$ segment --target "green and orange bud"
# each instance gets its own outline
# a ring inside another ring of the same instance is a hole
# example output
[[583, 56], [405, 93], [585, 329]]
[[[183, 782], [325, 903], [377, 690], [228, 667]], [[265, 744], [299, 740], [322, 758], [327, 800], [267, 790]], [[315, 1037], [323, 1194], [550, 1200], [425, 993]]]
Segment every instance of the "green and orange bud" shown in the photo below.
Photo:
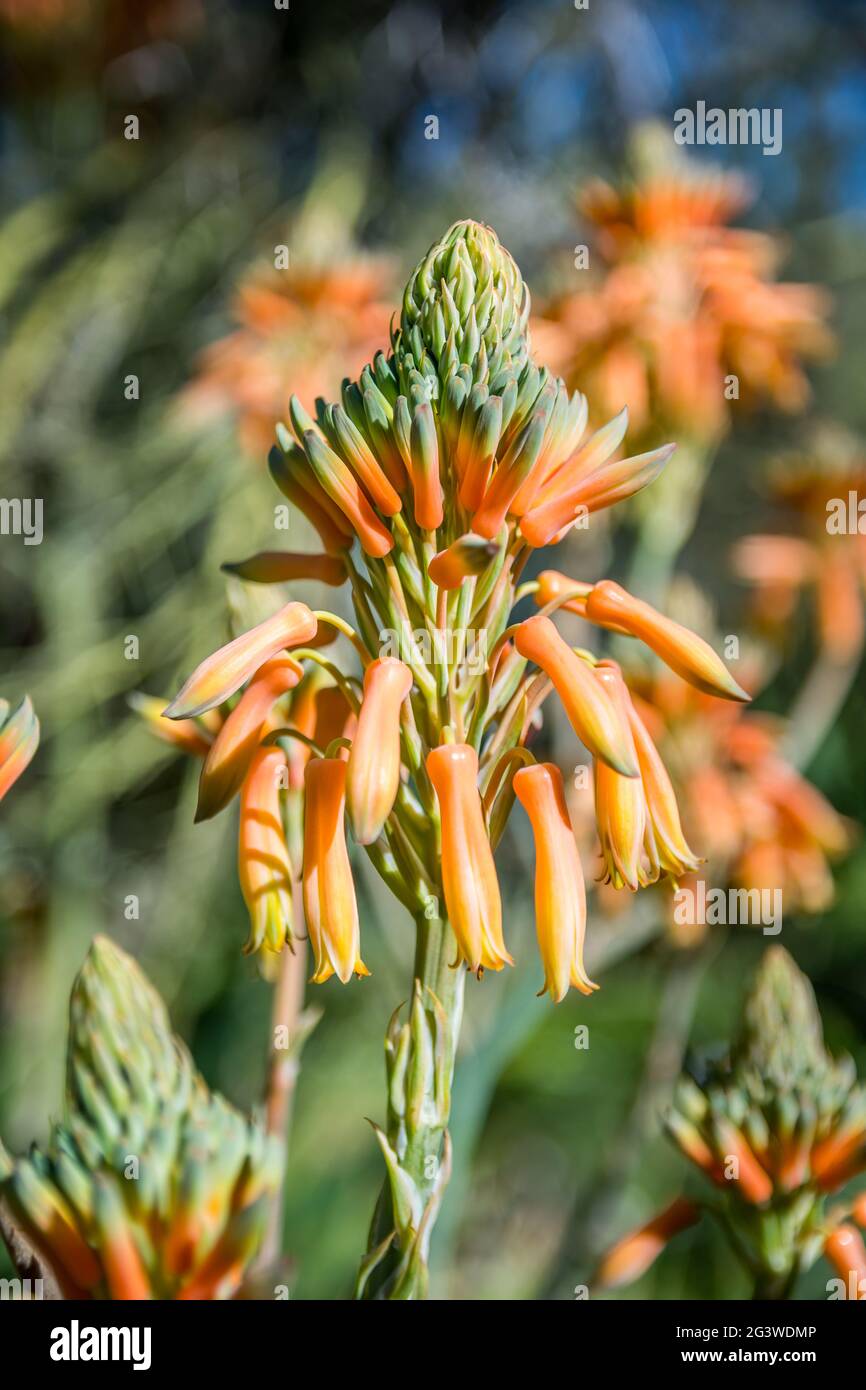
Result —
[[362, 704], [349, 756], [346, 789], [348, 814], [355, 838], [359, 844], [366, 845], [377, 839], [394, 805], [399, 787], [401, 762], [400, 733], [401, 707], [412, 687], [413, 679], [411, 669], [396, 658], [386, 657], [374, 660], [365, 671]]
[[677, 1234], [697, 1223], [701, 1216], [700, 1207], [683, 1197], [676, 1199], [666, 1208], [643, 1226], [624, 1237], [606, 1253], [601, 1261], [593, 1281], [599, 1288], [614, 1289], [634, 1283], [648, 1270], [668, 1244]]
[[173, 1035], [163, 1002], [133, 961], [104, 937], [96, 937], [74, 984], [70, 1001], [65, 1114], [52, 1129], [47, 1146], [11, 1163], [0, 1177], [0, 1198], [25, 1246], [32, 1246], [66, 1298], [109, 1300], [178, 1299], [194, 1295], [207, 1300], [236, 1296], [264, 1236], [266, 1213], [262, 1198], [276, 1190], [282, 1147], [207, 1088], [180, 1039]]
[[360, 932], [356, 898], [344, 829], [347, 763], [341, 758], [313, 758], [307, 764], [305, 771], [303, 894], [306, 922], [315, 957], [314, 983], [322, 983], [335, 974], [346, 984], [354, 974], [360, 977], [370, 974], [360, 957]]
[[519, 490], [529, 477], [541, 453], [550, 412], [539, 410], [530, 419], [518, 434], [501, 460], [485, 492], [480, 506], [472, 517], [472, 529], [486, 539], [493, 539], [499, 532], [513, 501]]
[[339, 509], [352, 527], [365, 554], [380, 559], [393, 548], [393, 539], [389, 530], [376, 514], [363, 488], [348, 466], [334, 452], [314, 429], [310, 428], [303, 433], [300, 441], [313, 474], [320, 487]]
[[430, 404], [425, 402], [417, 405], [413, 413], [410, 434], [410, 471], [414, 503], [414, 520], [421, 529], [434, 530], [443, 522], [443, 493], [440, 475], [439, 450], [435, 419]]
[[462, 453], [455, 449], [455, 463], [460, 479], [458, 498], [461, 506], [471, 514], [481, 506], [502, 433], [503, 411], [503, 397], [486, 395], [475, 416], [470, 435], [470, 404], [464, 408], [464, 419], [467, 423], [466, 438]]
[[224, 646], [198, 666], [163, 714], [170, 719], [193, 718], [221, 704], [245, 684], [264, 663], [282, 651], [309, 642], [316, 637], [318, 623], [310, 609], [302, 603], [290, 602], [272, 616]]
[[292, 869], [283, 824], [280, 791], [287, 786], [288, 779], [285, 755], [280, 748], [263, 746], [253, 752], [241, 791], [238, 860], [239, 881], [250, 918], [250, 934], [244, 949], [248, 954], [264, 947], [275, 953], [292, 943]]
[[573, 830], [566, 805], [562, 775], [555, 765], [546, 763], [520, 768], [513, 778], [514, 792], [529, 816], [533, 832], [536, 856], [535, 879], [535, 908], [537, 937], [545, 975], [544, 991], [549, 992], [554, 1002], [561, 1002], [571, 985], [587, 996], [596, 988], [585, 972], [583, 952], [586, 923], [586, 901], [582, 870]]
[[317, 533], [326, 553], [338, 556], [351, 548], [353, 537], [351, 526], [343, 514], [319, 485], [309, 468], [304, 451], [292, 442], [285, 428], [278, 425], [278, 434], [283, 433], [282, 444], [286, 447], [273, 447], [268, 457], [268, 467], [274, 481], [287, 500], [301, 512]]
[[2, 799], [28, 766], [38, 747], [40, 732], [39, 722], [29, 697], [25, 697], [11, 714], [8, 701], [0, 700], [0, 799]]
[[470, 220], [455, 223], [421, 261], [407, 283], [395, 349], [398, 360], [411, 356], [417, 369], [427, 357], [445, 378], [448, 360], [468, 365], [474, 379], [483, 379], [478, 367], [483, 363], [491, 378], [508, 367], [517, 376], [528, 358], [527, 328], [530, 305], [529, 295], [518, 268], [491, 228]]
[[637, 778], [638, 767], [628, 723], [602, 684], [596, 678], [590, 665], [570, 648], [549, 618], [538, 615], [519, 624], [513, 640], [520, 655], [539, 666], [551, 680], [575, 732], [590, 752], [626, 778]]
[[469, 533], [458, 538], [448, 547], [435, 555], [429, 565], [429, 576], [440, 589], [452, 590], [460, 587], [466, 579], [483, 573], [498, 552], [497, 544]]
[[[724, 1222], [737, 1236], [738, 1248], [769, 1285], [781, 1287], [815, 1259], [826, 1236], [828, 1216], [837, 1223], [838, 1211], [825, 1213], [826, 1195], [866, 1168], [866, 1096], [849, 1057], [836, 1060], [824, 1048], [820, 1016], [810, 984], [783, 948], [773, 946], [765, 953], [745, 1005], [740, 1036], [731, 1051], [708, 1065], [701, 1085], [685, 1074], [677, 1085], [667, 1129], [683, 1154], [700, 1167], [724, 1197]], [[825, 1253], [840, 1260], [840, 1272], [855, 1267], [858, 1250], [851, 1246], [855, 1258], [848, 1264], [842, 1238]]]
[[335, 587], [343, 584], [347, 576], [345, 562], [336, 554], [313, 554], [273, 551], [264, 551], [256, 554], [243, 561], [223, 564], [222, 570], [244, 581], [266, 584], [309, 580]]
[[[594, 764], [595, 811], [598, 833], [605, 870], [604, 881], [612, 883], [615, 888], [629, 887], [633, 892], [658, 878], [658, 869], [650, 858], [648, 865], [644, 853], [647, 836], [647, 810], [641, 777], [625, 777], [597, 757]], [[629, 722], [629, 699], [618, 668], [612, 663], [601, 663], [593, 672], [594, 678], [604, 690], [628, 733], [628, 749], [635, 766], [639, 765]]]
[[221, 726], [221, 718], [215, 711], [215, 729], [208, 729], [205, 716], [201, 719], [168, 719], [163, 712], [167, 703], [162, 699], [134, 692], [128, 698], [128, 704], [144, 721], [150, 732], [161, 740], [192, 756], [206, 757], [213, 741], [214, 734]]
[[235, 707], [229, 714], [208, 751], [200, 776], [196, 822], [209, 819], [223, 809], [240, 789], [254, 754], [266, 731], [267, 723], [275, 702], [299, 683], [304, 669], [287, 654], [270, 659], [257, 671]]
[[483, 815], [482, 804], [477, 784], [478, 756], [470, 744], [442, 744], [428, 753], [426, 767], [437, 796], [441, 821], [441, 866], [443, 890], [449, 920], [457, 940], [460, 959], [476, 974], [485, 969], [497, 970], [513, 962], [505, 947], [502, 931], [501, 903], [498, 880]]
[[521, 518], [520, 529], [526, 543], [535, 549], [559, 541], [580, 517], [606, 509], [633, 496], [655, 480], [667, 464], [674, 451], [674, 445], [668, 445], [645, 454], [607, 464], [569, 486], [558, 488], [555, 476], [547, 490], [554, 493], [548, 501], [538, 502]]
[[751, 698], [736, 682], [719, 656], [704, 640], [681, 625], [661, 614], [650, 605], [634, 597], [613, 581], [605, 580], [594, 586], [586, 600], [585, 615], [594, 624], [626, 632], [642, 641], [683, 679], [705, 693], [734, 701], [747, 701]]

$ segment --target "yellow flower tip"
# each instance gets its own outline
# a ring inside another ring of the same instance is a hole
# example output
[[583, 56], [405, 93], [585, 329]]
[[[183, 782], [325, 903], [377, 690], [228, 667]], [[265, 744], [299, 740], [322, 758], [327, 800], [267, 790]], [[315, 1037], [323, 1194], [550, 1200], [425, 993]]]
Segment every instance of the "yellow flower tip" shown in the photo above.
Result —
[[292, 867], [284, 835], [280, 791], [287, 783], [286, 759], [281, 749], [275, 746], [261, 746], [253, 752], [241, 791], [238, 860], [240, 886], [250, 917], [250, 934], [244, 953], [251, 953], [265, 946], [277, 952], [292, 941]]
[[211, 818], [224, 808], [240, 789], [254, 753], [265, 733], [268, 719], [275, 702], [283, 695], [297, 686], [303, 675], [303, 667], [286, 654], [266, 661], [254, 675], [249, 685], [229, 715], [209, 749], [201, 772], [195, 822], [200, 822]]
[[163, 715], [165, 700], [133, 691], [127, 698], [128, 706], [144, 720], [150, 732], [158, 738], [191, 755], [206, 757], [213, 740], [212, 734], [201, 723], [191, 719], [170, 720]]
[[224, 702], [246, 682], [264, 662], [286, 649], [312, 641], [316, 636], [318, 623], [310, 609], [303, 603], [290, 602], [271, 617], [226, 645], [200, 664], [189, 678], [177, 696], [162, 713], [169, 719], [193, 718]]
[[599, 1288], [614, 1289], [633, 1283], [647, 1271], [671, 1239], [683, 1230], [695, 1224], [700, 1218], [700, 1209], [686, 1198], [677, 1198], [674, 1202], [645, 1225], [617, 1242], [602, 1259], [593, 1281]]
[[591, 667], [569, 647], [548, 617], [539, 615], [522, 622], [515, 633], [515, 645], [520, 655], [538, 665], [551, 679], [575, 732], [590, 752], [626, 778], [637, 778], [639, 772], [632, 739], [627, 722], [600, 682], [595, 679]]
[[555, 1004], [561, 1002], [572, 985], [587, 996], [599, 987], [588, 978], [583, 964], [583, 951], [586, 922], [586, 900], [582, 869], [573, 830], [566, 805], [562, 773], [553, 763], [531, 765], [518, 770], [513, 780], [515, 794], [527, 813], [532, 827], [536, 851], [535, 888], [536, 931], [545, 977], [544, 992], [549, 992]]
[[752, 697], [740, 687], [720, 657], [703, 639], [635, 597], [613, 581], [605, 580], [595, 586], [586, 599], [585, 616], [594, 624], [626, 632], [642, 641], [682, 678], [705, 693], [739, 702], [748, 702]]
[[448, 743], [431, 750], [427, 757], [426, 767], [437, 796], [440, 811], [442, 840], [441, 867], [443, 889], [448, 917], [457, 941], [459, 958], [475, 973], [480, 969], [499, 970], [513, 961], [504, 944], [499, 886], [477, 785], [478, 757], [473, 747], [462, 743]]
[[314, 554], [272, 551], [264, 551], [256, 554], [243, 561], [223, 564], [221, 570], [245, 581], [265, 584], [306, 580], [316, 581], [334, 587], [340, 586], [346, 579], [345, 563], [341, 556], [333, 554]]
[[360, 932], [356, 898], [344, 829], [347, 763], [340, 758], [312, 758], [305, 767], [305, 790], [303, 896], [306, 921], [316, 963], [313, 982], [322, 983], [335, 973], [344, 984], [355, 974], [360, 977], [369, 973], [360, 956]]
[[647, 817], [645, 845], [650, 861], [675, 880], [694, 872], [703, 860], [690, 849], [683, 833], [675, 791], [662, 759], [626, 690], [625, 703], [638, 759]]
[[394, 805], [400, 782], [400, 710], [412, 687], [413, 679], [411, 669], [396, 658], [385, 657], [372, 661], [365, 671], [362, 705], [348, 760], [347, 785], [347, 804], [350, 822], [357, 842], [364, 845], [373, 843], [378, 837]]
[[429, 565], [429, 575], [436, 587], [449, 591], [460, 587], [467, 578], [481, 574], [497, 554], [500, 546], [495, 542], [469, 533], [454, 541], [450, 546], [435, 555]]
[[9, 713], [10, 707], [6, 701], [0, 701], [0, 801], [23, 773], [31, 761], [37, 749], [40, 735], [40, 725], [29, 696], [25, 696], [13, 713]]
[[[648, 821], [644, 790], [641, 778], [627, 778], [597, 758], [594, 765], [594, 785], [597, 828], [605, 870], [603, 880], [618, 889], [627, 887], [633, 892], [655, 879], [658, 875], [644, 857]], [[596, 668], [593, 678], [607, 690], [609, 697], [624, 719], [627, 719], [622, 681], [618, 671], [609, 666]]]

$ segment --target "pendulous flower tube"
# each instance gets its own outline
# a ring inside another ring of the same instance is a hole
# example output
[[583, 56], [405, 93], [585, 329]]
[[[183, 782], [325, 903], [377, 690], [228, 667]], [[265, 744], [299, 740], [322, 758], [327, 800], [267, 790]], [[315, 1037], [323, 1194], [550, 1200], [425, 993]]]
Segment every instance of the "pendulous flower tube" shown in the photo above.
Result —
[[346, 787], [348, 815], [355, 838], [359, 844], [366, 845], [377, 839], [396, 799], [400, 781], [401, 752], [400, 745], [400, 709], [412, 687], [413, 679], [411, 669], [396, 658], [385, 657], [374, 660], [365, 671], [362, 703], [349, 754]]
[[549, 992], [554, 1002], [561, 1002], [571, 984], [587, 996], [597, 987], [588, 979], [583, 962], [583, 949], [586, 921], [586, 897], [580, 859], [566, 804], [562, 774], [554, 764], [544, 763], [521, 768], [514, 776], [513, 783], [515, 794], [527, 813], [532, 827], [536, 851], [535, 890], [536, 932], [545, 975], [544, 992]]
[[441, 820], [441, 857], [442, 880], [448, 917], [457, 940], [460, 959], [476, 974], [485, 969], [498, 970], [514, 962], [505, 947], [502, 931], [500, 891], [477, 784], [478, 760], [475, 750], [468, 744], [443, 744], [428, 754], [426, 767], [436, 792]]
[[345, 840], [344, 821], [347, 763], [341, 758], [323, 757], [310, 760], [305, 769], [303, 896], [306, 921], [315, 956], [314, 982], [322, 983], [334, 974], [345, 984], [353, 974], [366, 977], [369, 973], [360, 956], [360, 929], [352, 872]]
[[292, 867], [283, 829], [280, 789], [288, 780], [285, 753], [278, 747], [261, 746], [254, 752], [241, 790], [238, 862], [239, 881], [250, 918], [250, 935], [244, 951], [253, 952], [264, 946], [275, 953], [292, 942]]

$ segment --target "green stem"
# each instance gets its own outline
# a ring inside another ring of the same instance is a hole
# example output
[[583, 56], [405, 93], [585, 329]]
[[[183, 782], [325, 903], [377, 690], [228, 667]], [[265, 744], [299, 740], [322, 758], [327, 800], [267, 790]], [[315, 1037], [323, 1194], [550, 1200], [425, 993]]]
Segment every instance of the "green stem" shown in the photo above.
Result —
[[[389, 1096], [387, 1129], [380, 1137], [389, 1171], [376, 1205], [356, 1295], [367, 1300], [400, 1300], [425, 1298], [428, 1284], [427, 1256], [432, 1228], [449, 1174], [447, 1127], [451, 1108], [451, 1087], [462, 1014], [465, 970], [452, 964], [456, 958], [456, 941], [449, 925], [444, 918], [420, 916], [417, 920], [416, 949], [409, 1020], [401, 1026], [393, 1018], [386, 1042]], [[404, 1193], [410, 1194], [411, 1214], [403, 1204]]]

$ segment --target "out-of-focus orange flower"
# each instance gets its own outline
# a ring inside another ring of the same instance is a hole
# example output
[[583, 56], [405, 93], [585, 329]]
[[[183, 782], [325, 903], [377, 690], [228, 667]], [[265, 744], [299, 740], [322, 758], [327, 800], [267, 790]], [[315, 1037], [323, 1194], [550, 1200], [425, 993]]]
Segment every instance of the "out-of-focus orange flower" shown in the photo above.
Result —
[[575, 837], [566, 806], [562, 774], [554, 764], [545, 763], [522, 768], [513, 777], [514, 792], [529, 816], [533, 831], [536, 852], [535, 891], [536, 930], [545, 977], [543, 992], [548, 991], [555, 1002], [562, 1002], [571, 984], [584, 994], [590, 994], [596, 987], [586, 974], [583, 962], [583, 948], [586, 923], [586, 903], [583, 876]]
[[266, 453], [273, 440], [274, 421], [281, 417], [290, 391], [311, 404], [318, 397], [333, 397], [347, 373], [354, 378], [388, 341], [393, 267], [385, 260], [357, 258], [322, 266], [300, 266], [283, 270], [255, 267], [240, 284], [233, 304], [237, 330], [206, 349], [200, 360], [198, 374], [183, 398], [185, 410], [195, 421], [237, 413], [241, 442], [253, 458]]
[[643, 1226], [625, 1236], [605, 1254], [598, 1267], [593, 1282], [600, 1288], [613, 1289], [633, 1283], [647, 1271], [672, 1238], [699, 1221], [701, 1213], [698, 1205], [680, 1196]]
[[780, 642], [793, 630], [792, 618], [802, 595], [809, 592], [815, 597], [811, 607], [822, 657], [842, 665], [856, 659], [863, 646], [866, 629], [866, 504], [866, 457], [859, 443], [838, 427], [824, 424], [813, 428], [803, 451], [781, 455], [771, 470], [768, 487], [775, 500], [793, 514], [796, 534], [762, 534], [745, 537], [733, 548], [734, 571], [752, 587], [752, 611], [761, 631]]
[[831, 904], [834, 889], [829, 863], [850, 848], [851, 828], [820, 792], [786, 761], [780, 749], [785, 723], [773, 717], [744, 711], [740, 705], [722, 704], [660, 673], [645, 685], [635, 682], [645, 699], [637, 697], [637, 707], [654, 732], [681, 802], [686, 829], [706, 854], [708, 880], [747, 889], [781, 890], [785, 912], [821, 912]]
[[656, 439], [660, 433], [676, 433], [683, 438], [710, 442], [724, 431], [729, 418], [724, 379], [736, 376], [739, 399], [748, 404], [766, 401], [785, 411], [802, 410], [810, 393], [801, 363], [827, 354], [833, 342], [825, 324], [828, 305], [822, 291], [811, 285], [779, 283], [775, 278], [781, 250], [775, 237], [726, 226], [749, 201], [745, 185], [733, 175], [696, 172], [685, 165], [642, 176], [633, 186], [619, 191], [598, 181], [585, 188], [578, 205], [594, 230], [594, 248], [604, 261], [604, 277], [591, 288], [567, 292], [548, 302], [532, 322], [533, 342], [569, 384], [579, 385], [602, 420], [628, 400], [633, 430], [642, 438]]
[[824, 1254], [838, 1274], [848, 1285], [853, 1274], [854, 1297], [858, 1300], [866, 1300], [866, 1247], [860, 1232], [850, 1225], [842, 1224], [833, 1231], [827, 1239], [824, 1246]]
[[401, 760], [400, 735], [400, 710], [413, 685], [412, 670], [396, 658], [384, 657], [372, 661], [365, 671], [362, 705], [348, 760], [347, 787], [347, 804], [351, 826], [358, 844], [370, 844], [377, 838], [394, 804], [399, 787]]
[[322, 758], [310, 759], [305, 770], [304, 852], [303, 861], [303, 895], [306, 921], [315, 956], [316, 967], [312, 980], [320, 984], [336, 973], [344, 984], [355, 974], [360, 977], [370, 974], [360, 957], [360, 930], [353, 878], [345, 840], [344, 819], [347, 764], [342, 758]]
[[465, 744], [443, 744], [428, 753], [426, 767], [437, 795], [441, 820], [442, 856], [442, 880], [449, 920], [456, 936], [460, 957], [476, 974], [484, 969], [500, 970], [504, 965], [513, 963], [503, 940], [499, 886], [477, 785], [478, 759], [475, 749]]
[[39, 742], [40, 730], [39, 722], [29, 697], [25, 697], [14, 711], [10, 712], [8, 701], [0, 700], [0, 801], [28, 766], [36, 751]]

